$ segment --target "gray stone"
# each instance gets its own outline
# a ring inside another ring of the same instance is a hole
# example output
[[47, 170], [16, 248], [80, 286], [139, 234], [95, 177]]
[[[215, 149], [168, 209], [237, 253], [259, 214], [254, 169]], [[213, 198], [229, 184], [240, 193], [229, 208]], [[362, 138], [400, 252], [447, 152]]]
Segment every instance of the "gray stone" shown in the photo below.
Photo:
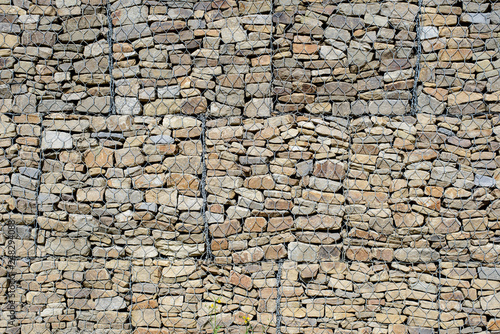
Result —
[[313, 161], [311, 160], [307, 161], [304, 161], [296, 164], [296, 171], [298, 176], [303, 176], [307, 175], [311, 173], [313, 169]]
[[430, 262], [437, 261], [440, 257], [438, 252], [430, 248], [402, 248], [394, 250], [394, 257], [398, 260], [404, 262], [408, 262], [412, 263], [419, 262]]
[[84, 29], [103, 27], [106, 25], [107, 19], [105, 15], [101, 14], [93, 14], [89, 15], [85, 15], [73, 17], [63, 21], [63, 28], [65, 32], [71, 32], [80, 31]]
[[431, 172], [430, 178], [435, 179], [438, 184], [439, 185], [444, 186], [448, 186], [456, 181], [456, 180], [458, 176], [458, 171], [456, 168], [450, 167], [434, 167]]
[[154, 144], [171, 144], [175, 142], [174, 138], [170, 137], [172, 136], [164, 135], [157, 135], [149, 137], [149, 140]]
[[124, 41], [147, 37], [153, 35], [147, 23], [140, 23], [138, 24], [130, 25], [115, 27], [113, 30], [113, 40], [120, 42], [124, 42]]
[[475, 174], [474, 180], [474, 184], [477, 186], [484, 187], [495, 187], [496, 185], [496, 180], [492, 177], [487, 176], [483, 175]]
[[336, 28], [332, 28], [330, 27], [325, 29], [324, 33], [324, 37], [327, 39], [333, 39], [344, 42], [349, 42], [351, 38], [351, 34], [346, 30]]
[[232, 19], [228, 19], [227, 22], [227, 26], [223, 28], [222, 28], [220, 32], [222, 41], [227, 44], [230, 43], [235, 43], [244, 41], [248, 40], [246, 32], [236, 20]]
[[58, 100], [50, 99], [48, 100], [42, 100], [38, 105], [38, 112], [42, 113], [57, 112], [70, 112], [74, 111], [75, 108], [73, 104], [65, 102], [61, 100]]
[[320, 49], [319, 53], [321, 58], [328, 60], [337, 60], [345, 58], [345, 53], [331, 46], [321, 46]]
[[114, 26], [118, 26], [129, 25], [137, 24], [142, 22], [146, 22], [148, 15], [148, 6], [143, 6], [137, 5], [131, 7], [125, 8], [123, 7], [114, 9], [112, 12], [111, 17]]
[[425, 26], [419, 28], [420, 35], [420, 39], [422, 40], [426, 40], [435, 38], [439, 37], [439, 32], [437, 27], [431, 26]]
[[418, 97], [418, 107], [422, 113], [433, 115], [439, 115], [443, 113], [446, 107], [446, 104], [442, 102], [427, 94], [421, 93]]
[[490, 22], [490, 13], [463, 13], [460, 18], [460, 22], [466, 23], [477, 24], [489, 24]]
[[141, 191], [130, 189], [106, 189], [105, 194], [106, 201], [116, 203], [129, 203], [133, 204], [141, 202], [144, 200], [144, 193]]
[[142, 111], [141, 105], [138, 99], [137, 98], [127, 97], [116, 96], [115, 99], [115, 106], [117, 114], [126, 115], [140, 115]]
[[54, 194], [40, 193], [38, 196], [37, 202], [40, 204], [54, 204], [59, 202], [60, 201], [60, 197]]
[[342, 187], [342, 183], [322, 178], [319, 178], [312, 176], [310, 177], [309, 178], [308, 185], [310, 188], [328, 192], [336, 192]]
[[492, 24], [500, 24], [500, 10], [496, 10], [491, 12], [490, 19]]
[[76, 214], [70, 214], [69, 216], [70, 230], [82, 231], [86, 231], [90, 232], [94, 231], [98, 228], [99, 224], [98, 220], [93, 217], [92, 215]]
[[108, 297], [98, 298], [96, 299], [95, 310], [119, 310], [127, 307], [124, 299], [123, 298], [119, 296], [114, 296], [116, 297]]
[[59, 237], [52, 237], [48, 238], [45, 242], [45, 251], [47, 254], [61, 256], [71, 256], [75, 255], [82, 256], [86, 256], [90, 254], [90, 242], [85, 238], [80, 236], [75, 238]]
[[351, 65], [355, 65], [359, 67], [366, 65], [369, 62], [373, 59], [374, 54], [368, 50], [364, 50], [356, 48], [348, 48], [347, 53], [348, 63]]
[[386, 99], [382, 100], [369, 101], [368, 105], [368, 110], [370, 114], [375, 115], [387, 115], [385, 116], [394, 115], [405, 115], [410, 111], [410, 107], [408, 101], [402, 100], [393, 100]]
[[36, 95], [31, 93], [26, 93], [28, 94], [19, 95], [15, 96], [14, 99], [12, 110], [16, 113], [29, 114], [34, 113], [36, 112], [37, 100]]
[[108, 114], [109, 112], [110, 100], [109, 96], [97, 96], [93, 97], [89, 97], [78, 101], [76, 108], [77, 111], [92, 114]]
[[497, 281], [500, 281], [500, 267], [479, 267], [478, 270], [479, 278], [481, 279]]
[[180, 96], [180, 86], [166, 86], [164, 87], [158, 87], [157, 91], [158, 93], [158, 97], [161, 98], [174, 98]]
[[19, 173], [14, 173], [11, 178], [11, 183], [12, 185], [21, 187], [27, 189], [32, 190], [36, 190], [38, 186], [38, 180], [33, 179], [24, 175], [18, 174]]
[[[480, 304], [482, 309], [486, 311], [496, 310], [500, 309], [500, 292], [484, 297], [480, 297]], [[494, 315], [493, 313], [492, 315], [497, 316], [499, 312], [497, 310]]]
[[248, 117], [267, 117], [271, 115], [272, 103], [272, 98], [254, 98], [245, 104], [244, 115]]
[[290, 242], [288, 246], [288, 255], [289, 259], [293, 261], [304, 262], [312, 262], [317, 261], [319, 252], [319, 246], [304, 243], [294, 242]]
[[43, 131], [41, 145], [42, 150], [51, 149], [69, 149], [73, 148], [73, 141], [72, 137], [70, 133], [55, 131]]
[[29, 177], [33, 179], [38, 179], [41, 173], [41, 171], [40, 170], [36, 168], [26, 167], [20, 167], [19, 169], [19, 173]]
[[82, 74], [90, 73], [103, 74], [108, 72], [109, 63], [109, 58], [106, 56], [98, 56], [98, 57], [83, 59], [85, 60], [78, 61], [73, 63], [74, 70], [77, 75]]

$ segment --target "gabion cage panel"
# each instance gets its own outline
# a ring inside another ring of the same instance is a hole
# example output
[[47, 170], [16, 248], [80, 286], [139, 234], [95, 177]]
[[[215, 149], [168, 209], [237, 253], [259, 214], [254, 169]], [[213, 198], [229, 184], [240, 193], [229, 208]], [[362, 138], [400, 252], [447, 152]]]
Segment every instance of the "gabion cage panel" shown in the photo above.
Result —
[[500, 333], [500, 3], [490, 0], [414, 0], [410, 1], [334, 0], [2, 0], [0, 4], [0, 254], [0, 331], [13, 334], [62, 333], [163, 334], [169, 333], [410, 334]]

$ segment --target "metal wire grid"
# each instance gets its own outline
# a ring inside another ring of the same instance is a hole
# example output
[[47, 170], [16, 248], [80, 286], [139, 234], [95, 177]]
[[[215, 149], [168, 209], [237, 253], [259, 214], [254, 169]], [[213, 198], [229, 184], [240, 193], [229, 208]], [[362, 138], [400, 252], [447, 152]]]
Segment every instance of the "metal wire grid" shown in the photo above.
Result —
[[2, 211], [4, 231], [14, 223], [16, 267], [2, 274], [3, 293], [12, 284], [15, 293], [7, 295], [17, 306], [15, 327], [8, 325], [5, 306], [1, 325], [6, 331], [26, 333], [63, 332], [147, 333], [212, 331], [213, 313], [223, 332], [244, 332], [247, 321], [256, 332], [276, 333], [435, 333], [497, 332], [497, 280], [498, 169], [497, 60], [498, 8], [495, 2], [381, 2], [223, 1], [217, 2], [59, 1], [2, 5], [2, 81]]

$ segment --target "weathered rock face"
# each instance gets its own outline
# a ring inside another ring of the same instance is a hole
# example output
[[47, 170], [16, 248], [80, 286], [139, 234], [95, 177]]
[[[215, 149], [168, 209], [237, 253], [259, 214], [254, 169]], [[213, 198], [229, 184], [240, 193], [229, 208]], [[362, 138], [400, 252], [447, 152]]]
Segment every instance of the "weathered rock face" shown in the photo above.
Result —
[[[266, 0], [182, 1], [18, 0], [0, 5], [0, 211], [2, 226], [1, 304], [6, 311], [8, 298], [20, 303], [13, 329], [2, 317], [0, 331], [22, 333], [210, 333], [214, 300], [223, 332], [243, 333], [247, 316], [255, 333], [496, 333], [500, 331], [500, 89], [499, 68], [500, 5], [492, 1], [354, 1]], [[7, 272], [19, 282], [14, 294], [7, 294]], [[11, 235], [17, 263], [13, 269], [5, 266], [11, 255]]]

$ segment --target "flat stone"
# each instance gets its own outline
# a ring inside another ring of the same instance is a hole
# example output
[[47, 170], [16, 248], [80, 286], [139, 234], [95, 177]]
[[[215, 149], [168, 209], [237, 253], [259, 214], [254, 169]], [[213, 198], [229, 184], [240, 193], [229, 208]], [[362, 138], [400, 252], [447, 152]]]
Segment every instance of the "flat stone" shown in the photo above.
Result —
[[142, 22], [146, 22], [148, 17], [148, 6], [140, 6], [136, 5], [131, 7], [123, 8], [117, 8], [112, 10], [111, 18], [113, 25], [118, 26], [128, 25], [133, 24], [137, 24]]
[[335, 47], [329, 46], [321, 46], [320, 49], [319, 53], [321, 57], [321, 58], [329, 60], [338, 60], [346, 57], [345, 53], [340, 50], [333, 48]]
[[480, 279], [498, 281], [500, 281], [500, 268], [498, 267], [479, 267], [478, 270], [478, 274]]
[[19, 173], [32, 179], [38, 179], [41, 174], [41, 172], [40, 170], [36, 168], [26, 167], [20, 167], [19, 169]]
[[180, 113], [182, 109], [183, 102], [178, 99], [160, 99], [153, 102], [144, 105], [144, 112], [143, 110], [145, 116], [156, 116], [173, 114]]
[[157, 91], [159, 99], [160, 98], [175, 98], [179, 96], [180, 94], [180, 86], [176, 85], [177, 86], [172, 86], [158, 87]]
[[115, 296], [117, 297], [109, 297], [97, 298], [96, 300], [95, 309], [98, 310], [118, 310], [122, 309], [126, 307], [126, 303], [124, 299], [119, 296]]
[[319, 250], [319, 246], [303, 243], [295, 242], [291, 242], [288, 246], [288, 256], [290, 260], [300, 262], [313, 262], [317, 261], [318, 257]]
[[105, 197], [106, 201], [114, 203], [129, 203], [133, 204], [141, 202], [144, 200], [144, 193], [141, 191], [130, 189], [106, 189], [105, 193]]
[[108, 114], [109, 112], [110, 100], [110, 96], [98, 96], [96, 97], [91, 97], [81, 100], [79, 100], [76, 106], [76, 110], [80, 112], [88, 113], [93, 114]]
[[129, 40], [133, 40], [148, 37], [152, 35], [152, 32], [150, 28], [147, 23], [138, 23], [140, 24], [127, 25], [123, 25], [114, 27], [113, 32], [113, 40], [119, 42], [123, 42]]
[[422, 262], [426, 263], [430, 262], [437, 261], [440, 257], [439, 253], [434, 250], [430, 248], [403, 248], [399, 249], [395, 249], [394, 256], [397, 260], [404, 262], [411, 262], [409, 263]]
[[59, 149], [69, 149], [73, 148], [73, 140], [71, 134], [66, 132], [52, 131], [44, 131], [42, 135], [41, 148], [44, 150], [50, 149], [54, 150]]
[[410, 111], [410, 107], [408, 101], [402, 100], [377, 100], [375, 101], [370, 101], [368, 104], [368, 110], [370, 114], [375, 115], [405, 115]]
[[86, 256], [90, 254], [90, 243], [87, 239], [80, 237], [76, 238], [56, 237], [51, 237], [46, 239], [44, 248], [46, 253], [51, 255], [62, 256], [72, 256], [76, 255], [81, 256]]
[[253, 98], [245, 104], [244, 115], [248, 117], [267, 117], [271, 115], [271, 107], [272, 103], [271, 98]]
[[460, 17], [460, 22], [466, 23], [477, 24], [489, 24], [490, 22], [490, 13], [463, 13]]
[[142, 153], [141, 149], [137, 147], [132, 147], [128, 148], [125, 148], [117, 150], [114, 153], [115, 159], [115, 163], [116, 167], [130, 167], [142, 165], [146, 161], [145, 157]]
[[336, 28], [329, 27], [325, 29], [324, 33], [324, 37], [328, 39], [333, 39], [348, 43], [350, 41], [351, 37], [351, 33], [347, 30]]
[[16, 47], [20, 44], [20, 40], [18, 36], [11, 34], [4, 33], [0, 33], [0, 48], [10, 49], [14, 49]]
[[116, 111], [118, 114], [125, 115], [140, 115], [142, 112], [142, 108], [140, 103], [138, 99], [136, 98], [126, 97], [116, 96], [115, 99], [115, 105]]
[[161, 325], [161, 318], [160, 313], [158, 309], [151, 309], [145, 308], [147, 309], [139, 309], [131, 311], [131, 318], [132, 326], [138, 327], [142, 326], [147, 327], [159, 328]]
[[228, 282], [233, 285], [238, 286], [244, 289], [249, 290], [253, 287], [252, 280], [249, 276], [237, 273], [238, 272], [231, 271]]
[[78, 31], [82, 29], [94, 28], [99, 27], [103, 27], [107, 21], [105, 15], [101, 14], [96, 14], [92, 15], [85, 15], [74, 17], [68, 19], [63, 21], [63, 28], [65, 32], [69, 32]]
[[160, 204], [172, 207], [176, 207], [178, 202], [178, 191], [173, 188], [169, 189], [153, 189], [145, 191], [145, 201], [149, 203], [153, 203]]
[[495, 187], [496, 185], [496, 180], [492, 177], [487, 176], [483, 175], [475, 174], [474, 179], [474, 183], [476, 186], [483, 187]]
[[333, 180], [342, 180], [345, 176], [345, 168], [344, 164], [340, 162], [336, 162], [329, 160], [319, 161], [315, 163], [313, 173], [311, 173], [315, 176], [325, 178]]
[[220, 32], [222, 41], [227, 44], [230, 43], [234, 43], [241, 42], [247, 40], [247, 36], [246, 32], [237, 21], [234, 21], [228, 18], [227, 22], [228, 22], [227, 26], [221, 29]]
[[113, 167], [114, 159], [113, 160], [114, 155], [114, 151], [112, 149], [104, 147], [98, 147], [93, 149], [86, 152], [85, 155], [85, 163], [89, 169], [94, 167], [105, 168]]

